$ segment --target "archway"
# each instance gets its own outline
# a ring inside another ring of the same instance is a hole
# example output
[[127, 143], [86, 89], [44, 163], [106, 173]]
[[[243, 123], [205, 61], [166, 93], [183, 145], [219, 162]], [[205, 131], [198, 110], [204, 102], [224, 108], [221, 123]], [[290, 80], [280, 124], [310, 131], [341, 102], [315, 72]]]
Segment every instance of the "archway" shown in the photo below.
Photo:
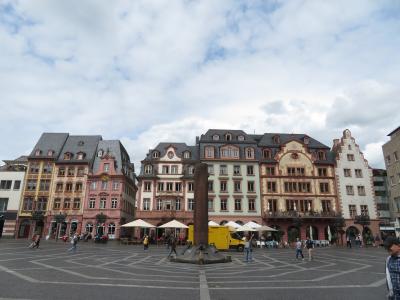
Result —
[[363, 240], [366, 245], [372, 245], [374, 242], [374, 238], [371, 229], [368, 227], [364, 227], [363, 230], [362, 234]]
[[297, 238], [300, 238], [300, 229], [298, 227], [294, 226], [290, 226], [289, 228], [288, 226], [287, 232], [288, 238], [288, 242], [295, 242]]
[[319, 232], [317, 227], [313, 226], [307, 226], [306, 229], [306, 237], [311, 239], [312, 240], [318, 240], [319, 238]]
[[[326, 226], [324, 229], [324, 239], [326, 240], [330, 240], [331, 243], [333, 243], [337, 241], [339, 239], [338, 234], [335, 227], [331, 226]], [[329, 232], [330, 231], [330, 234], [329, 236]], [[329, 227], [329, 231], [328, 231], [328, 229]], [[330, 237], [331, 239], [328, 238]]]
[[346, 229], [346, 237], [349, 237], [351, 241], [352, 240], [355, 240], [356, 237], [359, 233], [359, 231], [356, 227], [352, 226], [351, 226]]
[[30, 227], [30, 221], [25, 219], [26, 220], [21, 221], [18, 233], [18, 237], [21, 238], [27, 238], [29, 237]]

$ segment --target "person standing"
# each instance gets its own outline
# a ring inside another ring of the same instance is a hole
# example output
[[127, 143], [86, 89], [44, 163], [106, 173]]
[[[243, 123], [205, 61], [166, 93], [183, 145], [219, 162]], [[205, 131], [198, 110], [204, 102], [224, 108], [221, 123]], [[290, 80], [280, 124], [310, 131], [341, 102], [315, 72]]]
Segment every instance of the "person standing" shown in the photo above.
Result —
[[296, 259], [298, 259], [300, 255], [302, 258], [302, 260], [304, 260], [304, 256], [302, 250], [302, 242], [298, 239], [300, 238], [295, 239], [297, 240], [296, 243]]
[[174, 252], [176, 256], [177, 254], [176, 250], [177, 242], [175, 237], [171, 235], [170, 242], [170, 251], [168, 255], [169, 258], [172, 254], [172, 252]]
[[387, 298], [391, 300], [400, 300], [400, 239], [393, 237], [387, 237], [384, 242], [384, 248], [390, 253], [386, 260], [386, 275], [387, 287], [389, 292]]
[[245, 255], [245, 262], [251, 262], [253, 260], [252, 255], [252, 240], [254, 236], [254, 235], [249, 236], [248, 234], [245, 239], [244, 253]]
[[78, 237], [76, 233], [75, 233], [71, 239], [71, 241], [72, 247], [68, 249], [68, 251], [72, 251], [75, 255], [77, 249]]
[[308, 250], [308, 256], [310, 262], [313, 258], [313, 254], [314, 242], [308, 237], [305, 243], [305, 245]]
[[146, 235], [145, 234], [143, 241], [144, 250], [148, 250], [149, 242], [149, 237]]
[[35, 248], [35, 246], [38, 250], [39, 248], [40, 241], [41, 239], [40, 234], [37, 234], [35, 238], [35, 243], [33, 247], [31, 248]]
[[349, 234], [346, 239], [346, 242], [347, 248], [352, 248], [351, 240]]

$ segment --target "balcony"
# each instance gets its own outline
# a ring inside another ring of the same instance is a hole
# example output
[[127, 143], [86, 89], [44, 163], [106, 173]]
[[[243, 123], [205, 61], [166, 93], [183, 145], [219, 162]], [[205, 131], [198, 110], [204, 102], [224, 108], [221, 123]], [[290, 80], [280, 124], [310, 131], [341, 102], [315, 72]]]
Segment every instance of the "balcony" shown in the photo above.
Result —
[[263, 213], [263, 220], [282, 219], [280, 220], [298, 218], [314, 220], [316, 219], [329, 220], [333, 219], [340, 218], [342, 217], [340, 213], [335, 212], [311, 211], [306, 212], [290, 211], [278, 211], [274, 212], [270, 211], [267, 211]]

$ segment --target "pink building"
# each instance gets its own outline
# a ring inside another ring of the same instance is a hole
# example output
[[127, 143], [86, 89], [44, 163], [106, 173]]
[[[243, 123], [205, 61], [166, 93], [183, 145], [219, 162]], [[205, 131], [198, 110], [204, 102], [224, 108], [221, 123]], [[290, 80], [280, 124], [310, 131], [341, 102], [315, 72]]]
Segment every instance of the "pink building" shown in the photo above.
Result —
[[133, 220], [134, 216], [135, 198], [137, 189], [135, 183], [134, 165], [130, 162], [130, 158], [122, 144], [117, 140], [112, 141], [100, 141], [98, 144], [97, 153], [93, 167], [93, 172], [89, 174], [87, 183], [88, 187], [84, 203], [82, 232], [90, 232], [93, 236], [97, 234], [107, 234], [110, 239], [117, 239], [126, 234], [120, 230], [122, 225]]

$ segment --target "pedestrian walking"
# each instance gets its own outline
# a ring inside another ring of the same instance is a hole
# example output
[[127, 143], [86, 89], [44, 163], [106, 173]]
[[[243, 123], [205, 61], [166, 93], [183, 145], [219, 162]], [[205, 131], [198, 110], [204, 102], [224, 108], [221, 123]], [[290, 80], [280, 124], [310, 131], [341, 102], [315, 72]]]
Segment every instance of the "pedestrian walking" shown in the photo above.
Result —
[[32, 242], [29, 244], [28, 248], [31, 248], [32, 249], [36, 247], [37, 248], [39, 248], [40, 240], [40, 236], [39, 234], [35, 234], [32, 238]]
[[149, 237], [146, 235], [145, 234], [143, 241], [144, 250], [148, 250], [149, 242]]
[[172, 235], [171, 234], [170, 241], [170, 251], [168, 255], [169, 258], [172, 254], [172, 252], [174, 252], [176, 256], [177, 254], [176, 249], [177, 243], [176, 238]]
[[351, 240], [349, 234], [346, 239], [346, 242], [347, 248], [352, 248]]
[[393, 237], [387, 237], [384, 242], [384, 248], [388, 251], [390, 255], [386, 258], [386, 275], [387, 287], [389, 292], [387, 298], [391, 300], [400, 300], [400, 239]]
[[247, 235], [245, 238], [245, 244], [244, 248], [245, 262], [251, 262], [253, 260], [252, 255], [252, 242], [254, 235]]
[[313, 260], [313, 254], [314, 242], [309, 238], [308, 237], [305, 243], [305, 247], [306, 247], [308, 251], [308, 255], [309, 261]]
[[75, 233], [71, 239], [71, 241], [72, 247], [68, 249], [68, 252], [72, 251], [75, 255], [77, 249], [78, 237], [76, 233]]
[[296, 259], [298, 259], [300, 255], [302, 258], [302, 260], [304, 260], [304, 256], [302, 250], [302, 242], [298, 239], [300, 238], [295, 239], [297, 240], [296, 243]]

